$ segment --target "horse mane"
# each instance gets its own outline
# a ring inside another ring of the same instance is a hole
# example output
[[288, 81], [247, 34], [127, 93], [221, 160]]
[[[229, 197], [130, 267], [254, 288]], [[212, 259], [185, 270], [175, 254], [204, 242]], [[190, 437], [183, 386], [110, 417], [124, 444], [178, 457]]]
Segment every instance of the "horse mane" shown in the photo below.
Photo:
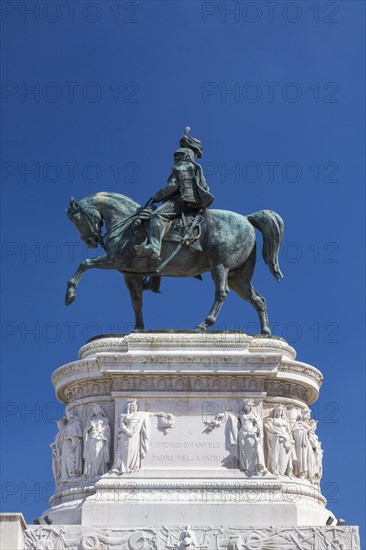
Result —
[[95, 199], [102, 198], [100, 199], [106, 198], [114, 200], [119, 204], [123, 203], [124, 204], [132, 209], [136, 209], [140, 207], [140, 205], [132, 199], [124, 195], [118, 193], [110, 192], [99, 192], [94, 194], [93, 194], [83, 198], [79, 202], [83, 203], [87, 205], [94, 202]]

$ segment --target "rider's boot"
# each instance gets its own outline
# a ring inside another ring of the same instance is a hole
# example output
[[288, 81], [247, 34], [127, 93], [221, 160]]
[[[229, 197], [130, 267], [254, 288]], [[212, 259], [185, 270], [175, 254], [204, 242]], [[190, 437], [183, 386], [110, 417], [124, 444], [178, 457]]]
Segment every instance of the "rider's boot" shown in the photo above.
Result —
[[160, 261], [160, 257], [156, 251], [154, 249], [151, 244], [142, 244], [140, 245], [135, 245], [135, 249], [137, 256], [142, 257], [147, 257], [152, 259], [156, 261]]
[[159, 215], [153, 214], [150, 219], [149, 223], [148, 234], [148, 244], [135, 245], [135, 249], [138, 256], [143, 256], [150, 257], [155, 260], [160, 261], [160, 253], [162, 240], [166, 222]]

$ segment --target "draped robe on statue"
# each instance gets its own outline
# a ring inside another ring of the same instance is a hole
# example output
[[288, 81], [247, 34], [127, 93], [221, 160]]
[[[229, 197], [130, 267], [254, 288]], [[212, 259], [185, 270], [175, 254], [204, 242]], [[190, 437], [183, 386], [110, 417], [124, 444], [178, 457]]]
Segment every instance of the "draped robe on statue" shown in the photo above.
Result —
[[309, 478], [312, 483], [319, 483], [322, 476], [322, 463], [323, 451], [321, 445], [317, 436], [313, 428], [311, 428], [309, 432], [309, 441], [312, 451], [312, 457], [311, 464], [309, 472]]
[[106, 417], [101, 414], [91, 417], [88, 421], [84, 433], [84, 457], [85, 461], [84, 466], [84, 475], [93, 476], [103, 475], [108, 469], [107, 464], [109, 461], [110, 431], [109, 423]]
[[310, 442], [309, 438], [310, 426], [306, 421], [298, 420], [295, 425], [293, 431], [297, 461], [296, 464], [296, 475], [300, 477], [312, 479], [314, 474], [315, 462], [313, 451]]
[[82, 429], [80, 420], [72, 416], [67, 422], [66, 426], [63, 429], [60, 437], [61, 457], [61, 480], [67, 480], [74, 477], [79, 477], [82, 473]]
[[141, 462], [148, 450], [149, 424], [149, 413], [141, 411], [136, 411], [125, 414], [121, 414], [120, 422], [116, 455], [113, 471], [122, 474], [138, 471], [141, 467]]
[[289, 432], [289, 424], [284, 418], [280, 417], [268, 418], [265, 425], [267, 437], [268, 453], [268, 469], [272, 474], [279, 475], [289, 475], [292, 473], [293, 465], [293, 443], [291, 435]]
[[241, 470], [250, 474], [257, 473], [260, 468], [265, 468], [265, 464], [262, 439], [263, 437], [260, 418], [252, 411], [241, 415], [240, 418], [241, 427], [238, 434], [238, 441], [239, 463]]
[[[53, 442], [50, 446], [52, 451], [52, 469], [56, 485], [61, 481], [62, 474], [61, 469], [61, 438], [63, 427], [59, 424], [59, 429], [58, 433], [57, 433]], [[60, 419], [59, 423], [62, 422]]]
[[261, 470], [265, 470], [265, 464], [263, 446], [263, 435], [260, 417], [252, 410], [243, 414], [237, 418], [230, 414], [228, 417], [226, 432], [226, 448], [230, 450], [231, 458], [231, 463], [229, 467], [234, 467], [239, 461], [239, 468], [250, 475], [257, 473]]

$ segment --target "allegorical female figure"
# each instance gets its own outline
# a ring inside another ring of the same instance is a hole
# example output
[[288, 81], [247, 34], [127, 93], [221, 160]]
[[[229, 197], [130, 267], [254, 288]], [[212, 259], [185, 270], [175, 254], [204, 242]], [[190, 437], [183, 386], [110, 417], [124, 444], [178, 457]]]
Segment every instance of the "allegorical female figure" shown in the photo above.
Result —
[[293, 472], [294, 442], [290, 429], [289, 422], [284, 416], [285, 409], [283, 405], [279, 403], [274, 410], [272, 417], [268, 418], [265, 424], [265, 427], [267, 439], [268, 455], [267, 465], [268, 469], [272, 474], [279, 475], [285, 475], [290, 476]]
[[92, 414], [88, 419], [84, 431], [84, 476], [91, 477], [102, 475], [108, 471], [107, 463], [109, 462], [110, 452], [111, 432], [108, 419], [100, 405], [95, 404], [92, 409]]
[[66, 413], [66, 423], [60, 435], [59, 441], [61, 450], [61, 480], [64, 481], [81, 476], [82, 472], [82, 440], [83, 436], [81, 422], [72, 412], [68, 411]]
[[140, 411], [138, 409], [137, 400], [134, 398], [129, 398], [125, 407], [125, 412], [120, 415], [119, 425], [117, 432], [117, 446], [112, 473], [119, 474], [126, 474], [139, 471], [141, 467], [141, 462], [148, 451], [149, 433], [149, 422], [150, 416], [160, 417], [160, 428], [166, 430], [174, 427], [174, 415], [162, 412], [155, 413]]
[[62, 432], [64, 427], [66, 423], [66, 418], [62, 418], [56, 421], [58, 428], [58, 432], [55, 437], [54, 441], [50, 445], [52, 452], [52, 468], [55, 481], [56, 485], [60, 484], [61, 478], [61, 440], [60, 442]]
[[310, 427], [309, 436], [309, 440], [313, 453], [312, 469], [310, 472], [309, 478], [312, 483], [319, 484], [322, 476], [322, 467], [323, 451], [321, 447], [321, 444], [316, 433], [317, 423], [314, 419], [310, 419], [309, 423]]
[[297, 420], [293, 428], [293, 433], [295, 444], [296, 458], [295, 471], [295, 475], [303, 479], [312, 479], [315, 466], [315, 460], [312, 448], [310, 442], [310, 411], [306, 410], [300, 412], [297, 418]]
[[241, 427], [238, 433], [238, 450], [239, 466], [242, 471], [249, 475], [258, 474], [264, 475], [267, 471], [265, 464], [263, 448], [263, 436], [262, 421], [260, 417], [253, 409], [253, 401], [250, 399], [243, 399], [244, 404], [242, 413], [239, 417]]

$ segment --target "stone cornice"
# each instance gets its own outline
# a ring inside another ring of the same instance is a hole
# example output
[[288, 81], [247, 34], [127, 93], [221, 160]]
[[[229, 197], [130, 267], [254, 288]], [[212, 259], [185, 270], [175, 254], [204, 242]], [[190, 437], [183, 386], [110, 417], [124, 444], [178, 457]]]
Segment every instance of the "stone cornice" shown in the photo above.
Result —
[[[316, 399], [322, 379], [321, 373], [312, 366], [295, 361], [296, 351], [282, 339], [247, 335], [237, 332], [219, 332], [211, 331], [206, 333], [170, 331], [145, 332], [94, 338], [79, 350], [81, 359], [62, 366], [53, 373], [52, 380], [60, 400], [67, 403], [79, 398], [108, 395], [112, 391], [183, 391], [198, 392], [218, 391], [229, 392], [239, 388], [242, 391], [263, 391], [264, 384], [268, 384], [271, 379], [287, 383], [288, 392], [280, 394], [292, 398], [299, 398], [307, 404]], [[299, 385], [298, 392], [294, 386]]]
[[313, 402], [317, 397], [323, 377], [319, 370], [307, 364], [298, 362], [278, 354], [246, 353], [230, 352], [226, 349], [213, 353], [208, 350], [192, 355], [178, 350], [170, 353], [157, 351], [144, 355], [140, 353], [122, 353], [100, 352], [91, 357], [64, 365], [54, 372], [52, 379], [57, 395], [62, 402], [69, 403], [81, 398], [110, 396], [112, 391], [193, 392], [236, 392], [265, 391], [272, 396], [276, 395], [297, 399], [307, 404]]
[[230, 353], [234, 352], [245, 353], [274, 353], [284, 355], [292, 359], [296, 359], [296, 351], [284, 340], [276, 337], [270, 338], [262, 336], [250, 336], [240, 332], [230, 331], [211, 331], [204, 333], [192, 331], [158, 331], [156, 332], [144, 332], [132, 333], [127, 335], [101, 336], [90, 341], [81, 348], [79, 353], [80, 359], [106, 352], [115, 353], [141, 353], [145, 354], [156, 351], [163, 352], [174, 351], [178, 349], [189, 355], [189, 349], [194, 353], [207, 352], [211, 355], [224, 350]]

